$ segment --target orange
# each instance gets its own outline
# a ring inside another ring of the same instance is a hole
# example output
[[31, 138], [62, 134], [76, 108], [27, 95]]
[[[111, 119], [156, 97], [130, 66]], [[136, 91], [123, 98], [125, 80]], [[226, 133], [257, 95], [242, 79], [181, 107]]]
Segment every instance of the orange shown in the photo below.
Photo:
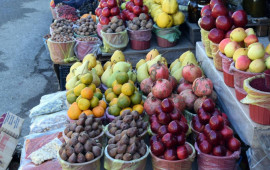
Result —
[[77, 120], [79, 117], [82, 111], [80, 110], [77, 103], [75, 101], [69, 108], [67, 113], [70, 119], [75, 120]]
[[113, 92], [117, 95], [119, 95], [121, 92], [122, 85], [120, 84], [115, 84], [117, 85], [113, 86]]
[[84, 113], [88, 116], [93, 114], [94, 113], [90, 110], [86, 110], [81, 113]]
[[112, 83], [112, 87], [113, 87], [118, 84], [117, 80], [116, 80]]
[[93, 90], [89, 87], [85, 87], [81, 92], [82, 99], [83, 98], [85, 98], [90, 100], [91, 98], [92, 100], [93, 94]]
[[112, 88], [108, 88], [105, 92], [104, 95], [106, 96], [111, 92], [113, 92]]
[[117, 104], [118, 98], [113, 98], [109, 104], [109, 106], [111, 106]]
[[98, 88], [97, 87], [95, 92], [100, 92], [101, 94], [101, 90]]
[[99, 105], [97, 105], [103, 107], [104, 111], [107, 107], [107, 105], [105, 101], [104, 100], [100, 100], [99, 103]]
[[137, 111], [139, 114], [142, 114], [144, 110], [144, 109], [143, 105], [139, 104], [133, 106], [133, 110]]
[[91, 104], [90, 101], [84, 98], [81, 98], [78, 103], [78, 106], [80, 110], [88, 110]]
[[112, 92], [110, 92], [106, 97], [106, 101], [109, 103], [113, 98], [117, 98], [117, 96]]
[[134, 95], [133, 94], [135, 90], [135, 88], [134, 84], [130, 83], [126, 83], [122, 86], [121, 91], [122, 93], [128, 96]]
[[123, 111], [128, 110], [130, 110], [131, 113], [132, 109], [133, 108], [128, 107], [126, 108], [125, 108], [120, 111], [120, 115], [122, 115]]
[[96, 85], [92, 83], [87, 87], [90, 87], [94, 93], [96, 90]]
[[102, 106], [96, 106], [96, 107], [92, 109], [93, 113], [95, 117], [102, 117], [104, 114], [104, 110]]

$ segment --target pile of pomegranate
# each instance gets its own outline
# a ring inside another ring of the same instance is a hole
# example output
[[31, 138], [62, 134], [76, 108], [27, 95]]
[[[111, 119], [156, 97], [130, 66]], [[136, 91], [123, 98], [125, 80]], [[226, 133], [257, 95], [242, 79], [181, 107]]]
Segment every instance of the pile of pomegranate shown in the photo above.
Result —
[[203, 73], [200, 67], [193, 64], [189, 64], [185, 66], [184, 65], [182, 72], [183, 79], [180, 80], [179, 85], [177, 88], [177, 93], [183, 98], [185, 102], [186, 108], [187, 109], [191, 111], [197, 112], [198, 108], [201, 107], [202, 102], [207, 99], [211, 98], [215, 101], [217, 97], [216, 98], [216, 94], [213, 90], [213, 84], [211, 80], [205, 77], [202, 77]]
[[187, 122], [184, 116], [182, 115], [180, 110], [176, 107], [174, 105], [171, 99], [165, 98], [161, 102], [155, 109], [155, 113], [150, 118], [151, 126], [151, 130], [157, 135], [152, 136], [150, 140], [151, 152], [156, 156], [162, 159], [171, 160], [180, 160], [188, 158], [193, 152], [191, 146], [187, 143], [185, 138], [188, 128]]
[[196, 139], [197, 146], [199, 147], [200, 151], [207, 154], [211, 154], [215, 156], [229, 156], [240, 149], [241, 144], [237, 138], [233, 137], [233, 130], [229, 127], [229, 123], [226, 114], [222, 112], [215, 108], [215, 104], [212, 99], [207, 99], [202, 103], [202, 107], [199, 108], [196, 116], [192, 120], [192, 128], [197, 131], [198, 135]]
[[62, 19], [66, 19], [71, 21], [75, 21], [78, 20], [78, 16], [77, 15], [76, 10], [75, 8], [68, 5], [61, 5], [57, 7], [57, 11], [58, 17]]
[[243, 10], [238, 10], [233, 13], [227, 9], [225, 5], [222, 0], [211, 0], [209, 5], [206, 5], [202, 8], [201, 13], [201, 19], [200, 26], [205, 30], [210, 31], [208, 37], [211, 41], [218, 44], [222, 40], [225, 38], [229, 38], [231, 33], [234, 28], [239, 27], [245, 27], [248, 22], [247, 15], [245, 11]]

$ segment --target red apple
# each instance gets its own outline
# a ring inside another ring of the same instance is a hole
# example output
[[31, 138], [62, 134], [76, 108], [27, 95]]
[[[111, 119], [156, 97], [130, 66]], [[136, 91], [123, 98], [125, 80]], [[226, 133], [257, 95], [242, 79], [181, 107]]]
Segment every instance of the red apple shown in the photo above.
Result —
[[220, 29], [224, 31], [227, 31], [231, 29], [233, 23], [232, 22], [231, 18], [227, 16], [218, 16], [216, 19], [216, 26], [219, 30]]
[[155, 109], [155, 114], [158, 115], [161, 113], [166, 113], [161, 109], [161, 105], [158, 105]]
[[227, 151], [225, 147], [220, 145], [213, 148], [213, 155], [218, 156], [225, 156]]
[[211, 29], [208, 36], [209, 40], [210, 40], [215, 43], [218, 44], [223, 40], [225, 35], [223, 31], [219, 29], [215, 28]]
[[100, 16], [102, 12], [102, 8], [96, 8], [95, 13], [98, 17]]
[[222, 113], [219, 109], [218, 111], [218, 108], [215, 108], [214, 112], [210, 113], [212, 114], [212, 116], [222, 115]]
[[215, 18], [217, 18], [219, 16], [227, 16], [228, 15], [228, 11], [226, 7], [222, 4], [215, 4], [213, 8], [212, 9], [212, 14], [211, 15]]
[[227, 144], [230, 151], [235, 152], [233, 151], [238, 151], [240, 148], [241, 144], [239, 140], [233, 137], [230, 139], [229, 140]]
[[161, 124], [165, 125], [169, 124], [170, 120], [171, 122], [170, 115], [166, 113], [161, 113], [156, 117], [158, 118], [158, 122]]
[[208, 123], [211, 116], [209, 113], [205, 112], [203, 108], [201, 108], [203, 107], [199, 108], [197, 112], [200, 122], [205, 125], [206, 124]]
[[188, 155], [188, 151], [185, 145], [181, 146], [178, 146], [177, 149], [177, 156], [179, 160], [180, 158], [180, 160], [188, 158], [189, 154]]
[[209, 121], [209, 124], [212, 130], [219, 130], [223, 129], [224, 123], [222, 116], [218, 115], [214, 116], [212, 116]]
[[137, 6], [143, 6], [143, 0], [134, 0], [134, 4]]
[[119, 15], [122, 20], [125, 21], [126, 19], [125, 14], [121, 13]]
[[199, 132], [203, 132], [204, 126], [201, 122], [200, 124], [200, 121], [196, 121], [195, 124], [193, 124], [194, 131], [195, 130]]
[[128, 15], [128, 19], [130, 20], [133, 20], [136, 16], [134, 13], [130, 12]]
[[205, 30], [209, 31], [215, 27], [215, 18], [214, 18], [211, 16], [203, 16], [201, 19], [200, 25], [202, 29], [203, 28]]
[[127, 9], [123, 9], [125, 10], [122, 10], [122, 13], [127, 16], [127, 15], [129, 11]]
[[226, 32], [225, 37], [226, 38], [230, 38], [230, 33], [234, 30], [230, 30]]
[[151, 117], [149, 119], [150, 123], [154, 122], [155, 120], [157, 123], [158, 120], [156, 115], [154, 114], [155, 115], [151, 115]]
[[177, 108], [175, 107], [174, 109], [170, 114], [171, 119], [174, 120], [180, 120], [181, 118], [181, 111]]
[[106, 2], [106, 0], [100, 0], [99, 5], [99, 7], [103, 8], [102, 5], [103, 2]]
[[183, 114], [181, 114], [181, 119], [180, 120], [185, 123], [187, 123], [187, 119], [185, 118]]
[[214, 6], [214, 5], [219, 4], [223, 4], [223, 1], [221, 0], [211, 0], [210, 2], [210, 6], [211, 10]]
[[167, 98], [163, 100], [162, 99], [161, 106], [162, 111], [166, 112], [164, 113], [169, 113], [173, 111], [174, 109], [174, 105], [172, 101], [169, 99]]
[[103, 25], [108, 25], [110, 21], [109, 18], [102, 15], [99, 17], [100, 24]]
[[199, 117], [198, 116], [194, 116], [193, 118], [192, 116], [192, 125], [196, 123], [195, 122], [199, 121]]
[[106, 7], [102, 9], [102, 15], [106, 17], [109, 17], [110, 15], [110, 9], [107, 7]]
[[166, 134], [168, 133], [168, 130], [166, 125], [161, 125], [163, 126], [159, 126], [161, 127], [159, 128], [157, 133], [160, 138], [161, 138]]
[[206, 124], [204, 128], [203, 133], [205, 136], [208, 136], [210, 133], [212, 129], [211, 129], [209, 124]]
[[126, 3], [126, 9], [130, 11], [131, 12], [133, 12], [132, 8], [135, 6], [133, 2], [130, 1]]
[[142, 12], [146, 14], [148, 14], [148, 10], [149, 11], [147, 6], [145, 5], [143, 5], [142, 8]]
[[154, 133], [158, 133], [158, 129], [159, 129], [161, 125], [157, 122], [155, 121], [151, 123], [151, 129]]
[[151, 152], [156, 156], [158, 156], [163, 155], [163, 154], [165, 150], [165, 148], [162, 142], [156, 141], [151, 145]]
[[116, 16], [116, 15], [120, 14], [120, 9], [118, 7], [114, 7], [110, 9], [110, 12], [112, 16]]
[[175, 121], [171, 121], [168, 126], [168, 131], [171, 133], [177, 135], [175, 134], [180, 134], [182, 131], [181, 126], [179, 125], [180, 124]]
[[229, 156], [233, 154], [234, 153], [229, 150], [227, 150], [226, 155], [227, 156]]
[[205, 5], [201, 10], [201, 16], [203, 16], [202, 13], [206, 10], [210, 10], [211, 11], [210, 5]]
[[212, 147], [210, 143], [206, 140], [203, 140], [199, 145], [199, 147], [200, 151], [207, 154], [211, 153], [212, 149]]
[[206, 9], [202, 12], [201, 16], [203, 17], [204, 16], [211, 16], [212, 12], [211, 13], [211, 9]]
[[[230, 38], [227, 38], [223, 39], [219, 44], [219, 51], [224, 54], [225, 53], [224, 50], [225, 46], [230, 42], [231, 42]], [[224, 36], [226, 37], [226, 35]]]
[[176, 136], [177, 145], [180, 146], [185, 144], [186, 139], [184, 138], [186, 138], [185, 133], [182, 133]]
[[235, 11], [232, 15], [233, 22], [236, 27], [245, 27], [248, 22], [247, 17], [247, 15], [245, 11], [243, 10], [237, 10], [239, 11]]
[[133, 13], [138, 16], [139, 16], [141, 12], [142, 12], [141, 7], [137, 6], [134, 6], [132, 9]]
[[175, 149], [166, 149], [166, 151], [164, 153], [164, 158], [167, 160], [177, 160], [177, 156], [175, 155], [177, 155]]
[[217, 134], [219, 133], [213, 130], [211, 130], [207, 137], [209, 142], [211, 143], [209, 144], [215, 145], [215, 146], [219, 144], [220, 138], [220, 134]]
[[157, 136], [159, 135], [153, 135], [150, 139], [150, 145], [151, 145], [156, 141], [160, 141], [161, 139]]
[[181, 128], [183, 133], [187, 133], [187, 132], [189, 128], [188, 124], [181, 120], [181, 121], [178, 122]]
[[233, 137], [233, 131], [230, 127], [226, 126], [223, 126], [225, 127], [221, 130], [221, 134], [223, 138], [223, 139], [228, 140]]
[[190, 156], [193, 152], [193, 150], [191, 146], [187, 143], [185, 145], [188, 151], [188, 153]]
[[117, 1], [115, 0], [108, 0], [107, 3], [109, 8], [117, 7]]
[[256, 35], [252, 34], [250, 35], [248, 35], [244, 40], [245, 46], [247, 47], [252, 44], [259, 41], [258, 40], [258, 39]]
[[107, 2], [102, 2], [101, 4], [101, 8], [109, 7]]
[[200, 143], [204, 141], [205, 140], [207, 140], [206, 134], [205, 136], [203, 133], [199, 133], [196, 139], [196, 141], [200, 146]]
[[174, 145], [177, 143], [176, 139], [173, 134], [169, 133], [168, 133], [164, 135], [161, 140], [162, 140], [162, 141], [167, 148], [171, 148], [175, 146]]
[[203, 104], [202, 102], [202, 107], [205, 112], [212, 113], [215, 109], [215, 102], [210, 98], [206, 98], [208, 99], [204, 100]]

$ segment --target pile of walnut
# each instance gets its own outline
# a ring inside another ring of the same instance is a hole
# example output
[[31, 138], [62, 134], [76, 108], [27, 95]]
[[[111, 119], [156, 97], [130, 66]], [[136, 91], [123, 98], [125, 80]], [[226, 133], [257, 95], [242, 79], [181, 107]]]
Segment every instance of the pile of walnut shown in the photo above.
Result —
[[86, 116], [84, 113], [80, 115], [78, 120], [74, 123], [69, 124], [64, 131], [64, 134], [69, 138], [71, 138], [75, 136], [79, 136], [81, 133], [86, 134], [91, 138], [97, 137], [97, 136], [101, 134], [103, 130], [101, 118], [96, 118], [92, 115]]
[[59, 154], [62, 159], [71, 163], [81, 163], [90, 161], [100, 156], [102, 152], [102, 146], [100, 142], [93, 140], [95, 139], [90, 139], [87, 133], [83, 132], [78, 136], [73, 136], [68, 142], [63, 144], [59, 151]]
[[147, 20], [147, 18], [146, 14], [142, 13], [138, 16], [140, 17], [135, 17], [131, 22], [131, 20], [127, 22], [128, 28], [128, 29], [133, 30], [143, 30], [152, 29], [153, 25], [153, 21], [151, 19]]
[[83, 36], [87, 36], [97, 34], [96, 30], [97, 26], [96, 24], [91, 17], [90, 15], [89, 17], [80, 19], [81, 20], [77, 20], [76, 25], [79, 27], [75, 28], [74, 27], [74, 32], [78, 35]]
[[122, 19], [118, 19], [117, 16], [113, 16], [115, 17], [112, 17], [111, 22], [110, 21], [109, 25], [103, 25], [102, 30], [103, 32], [108, 33], [117, 33], [121, 32], [125, 30], [125, 26], [123, 21]]
[[141, 117], [137, 111], [134, 111], [130, 112], [130, 110], [125, 110], [122, 114], [122, 115], [117, 117], [109, 124], [108, 129], [109, 133], [115, 136], [122, 133], [122, 131], [134, 127], [136, 127], [136, 135], [140, 135], [146, 131], [147, 130], [148, 122], [144, 122], [142, 117]]
[[146, 154], [147, 150], [147, 147], [144, 141], [139, 138], [136, 134], [137, 129], [136, 127], [132, 127], [132, 128], [125, 130], [120, 134], [119, 134], [112, 138], [108, 141], [107, 151], [108, 153], [112, 158], [127, 161], [129, 161], [138, 159], [142, 157]]
[[51, 25], [52, 32], [51, 39], [53, 41], [59, 42], [63, 42], [72, 41], [73, 39], [73, 33], [74, 35], [73, 28], [73, 22], [70, 21], [65, 19], [58, 19], [60, 20], [55, 20]]

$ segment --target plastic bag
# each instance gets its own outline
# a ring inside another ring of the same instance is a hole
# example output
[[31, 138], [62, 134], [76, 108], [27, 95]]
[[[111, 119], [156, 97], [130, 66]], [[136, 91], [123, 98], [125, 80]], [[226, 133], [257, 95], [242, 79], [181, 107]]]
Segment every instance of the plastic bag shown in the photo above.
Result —
[[30, 126], [30, 134], [37, 133], [42, 133], [53, 130], [59, 129], [63, 127], [65, 127], [65, 125], [69, 123], [68, 119], [67, 118], [67, 110], [63, 110], [63, 111], [58, 112], [48, 115], [44, 115], [35, 117], [32, 119], [32, 123]]
[[244, 81], [243, 87], [246, 92], [247, 92], [247, 96], [243, 99], [240, 101], [245, 104], [250, 104], [259, 106], [266, 109], [270, 110], [270, 93], [260, 91], [255, 89], [251, 87], [249, 83], [253, 80], [257, 78], [264, 78], [264, 75], [259, 75], [261, 76], [257, 76], [249, 78], [245, 80]]
[[30, 114], [29, 117], [32, 118], [36, 116], [37, 116], [54, 113], [57, 112], [68, 109], [66, 107], [65, 101], [66, 99], [66, 93], [65, 91], [61, 91], [61, 92], [54, 93], [47, 95], [43, 96], [40, 101], [40, 104], [36, 106], [30, 110]]
[[54, 139], [57, 138], [64, 142], [63, 138], [62, 137], [62, 132], [64, 129], [63, 127], [62, 129], [58, 129], [50, 132], [33, 134], [24, 137], [24, 139], [25, 139], [21, 154], [19, 170], [37, 170], [41, 169], [44, 170], [49, 170], [53, 169], [56, 170], [60, 170], [62, 169], [61, 166], [57, 160], [58, 159], [53, 159], [45, 162], [40, 165], [37, 166], [33, 163], [32, 163], [30, 158], [28, 158], [29, 155], [40, 148], [48, 143]]
[[168, 40], [170, 42], [174, 42], [180, 38], [181, 32], [179, 29], [179, 26], [174, 26], [170, 28], [160, 28], [155, 24], [154, 23], [153, 29], [156, 35], [161, 38]]
[[192, 147], [193, 152], [192, 153], [187, 159], [181, 160], [175, 160], [171, 161], [163, 159], [161, 159], [157, 157], [151, 153], [152, 161], [153, 170], [168, 170], [172, 169], [172, 170], [176, 169], [179, 170], [191, 170], [192, 168], [192, 162], [193, 162], [196, 155], [195, 149], [194, 148], [191, 144], [187, 143], [185, 143]]
[[123, 31], [124, 32], [114, 33], [106, 33], [101, 30], [101, 35], [103, 40], [104, 50], [106, 52], [113, 52], [117, 50], [122, 50], [128, 45], [129, 39], [127, 32], [127, 30]]
[[204, 152], [201, 152], [197, 145], [197, 143], [195, 143], [195, 148], [197, 151], [197, 152], [198, 170], [208, 170], [212, 169], [227, 170], [236, 170], [237, 168], [237, 159], [239, 159], [241, 151], [242, 150], [236, 151], [231, 155], [229, 156], [218, 157], [220, 156], [215, 156], [203, 153]]
[[83, 60], [83, 59], [87, 54], [91, 54], [92, 53], [96, 55], [101, 54], [100, 45], [101, 47], [102, 43], [97, 37], [97, 40], [95, 41], [82, 41], [76, 40], [76, 43], [74, 47], [74, 51], [76, 55], [79, 60]]
[[107, 170], [128, 170], [141, 170], [145, 169], [146, 164], [147, 160], [147, 156], [149, 155], [149, 149], [147, 145], [147, 150], [144, 156], [139, 159], [130, 161], [126, 161], [114, 159], [108, 155], [107, 146], [105, 149], [104, 168]]
[[145, 41], [150, 41], [152, 36], [151, 29], [145, 30], [138, 30], [136, 31], [128, 29], [128, 33], [130, 40]]
[[217, 70], [221, 71], [223, 70], [222, 67], [222, 59], [219, 54], [219, 44], [213, 43], [211, 40], [210, 42], [211, 54], [212, 54], [214, 65], [215, 66]]

